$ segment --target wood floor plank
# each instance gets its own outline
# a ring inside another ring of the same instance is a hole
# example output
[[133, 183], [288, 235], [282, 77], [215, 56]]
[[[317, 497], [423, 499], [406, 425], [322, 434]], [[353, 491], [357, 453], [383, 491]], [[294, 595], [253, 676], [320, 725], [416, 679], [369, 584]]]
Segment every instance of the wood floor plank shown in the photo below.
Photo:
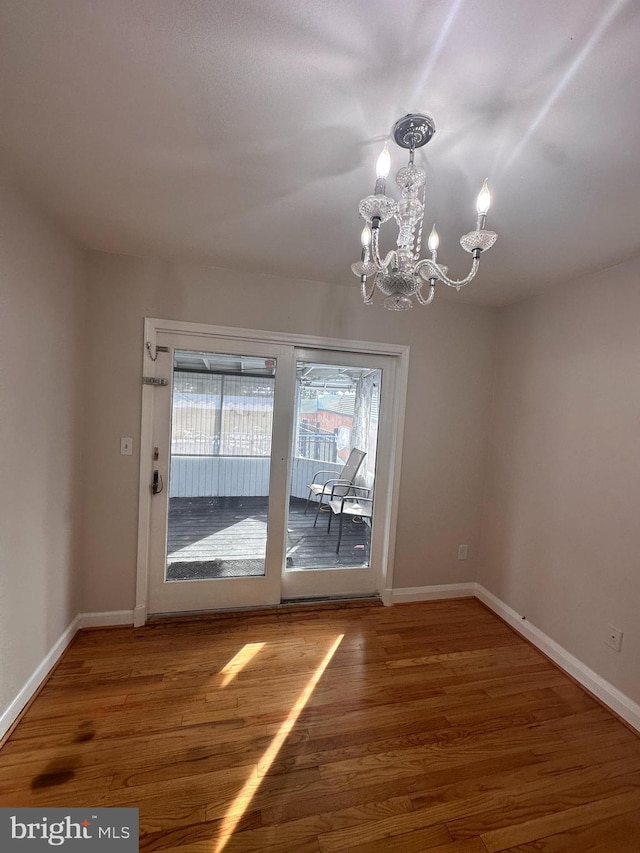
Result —
[[616, 817], [582, 826], [539, 839], [534, 842], [509, 848], [505, 853], [566, 853], [566, 851], [588, 851], [588, 853], [637, 853], [640, 834], [640, 811], [630, 811]]
[[[119, 628], [82, 631], [0, 752], [0, 806], [136, 806], [140, 809], [141, 850], [168, 853], [300, 852], [420, 853], [568, 853], [628, 853], [640, 851], [640, 739], [475, 600], [465, 599], [393, 606], [307, 607], [155, 623], [141, 629]], [[338, 634], [345, 636], [304, 707], [296, 704]], [[258, 650], [244, 663], [238, 654], [249, 645]]]
[[451, 840], [445, 825], [436, 825], [425, 829], [393, 836], [388, 836], [376, 841], [366, 841], [361, 844], [355, 844], [349, 848], [350, 853], [423, 853], [427, 850], [437, 849], [442, 850], [443, 846], [451, 847]]
[[[587, 803], [500, 829], [483, 833], [481, 837], [489, 853], [499, 853], [515, 845], [532, 842], [550, 835], [565, 832], [573, 829], [587, 826], [607, 818], [615, 818], [630, 812], [637, 812], [640, 807], [640, 790], [636, 789], [631, 791]], [[636, 841], [640, 841], [640, 836]]]
[[620, 759], [619, 761], [590, 768], [579, 768], [565, 773], [559, 781], [548, 775], [523, 786], [516, 784], [510, 791], [508, 813], [502, 806], [488, 800], [480, 809], [475, 806], [464, 817], [446, 823], [453, 838], [480, 836], [485, 838], [489, 832], [534, 820], [543, 817], [549, 818], [567, 809], [633, 790], [638, 778], [634, 760]]
[[473, 838], [471, 839], [462, 839], [451, 843], [431, 849], [428, 853], [487, 853], [487, 850], [480, 838]]
[[396, 815], [373, 820], [365, 824], [345, 829], [334, 831], [319, 835], [318, 839], [321, 853], [336, 853], [340, 851], [349, 851], [356, 845], [370, 845], [381, 843], [391, 836], [398, 835], [405, 835], [434, 828], [440, 822], [433, 819], [431, 814], [427, 814], [426, 810], [409, 812], [405, 815]]

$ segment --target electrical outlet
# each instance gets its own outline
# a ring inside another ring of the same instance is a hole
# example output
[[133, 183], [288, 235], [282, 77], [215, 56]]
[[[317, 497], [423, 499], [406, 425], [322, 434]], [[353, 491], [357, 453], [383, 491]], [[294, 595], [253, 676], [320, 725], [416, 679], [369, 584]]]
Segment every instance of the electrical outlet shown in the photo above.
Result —
[[611, 625], [607, 625], [607, 635], [605, 641], [605, 643], [617, 652], [620, 652], [623, 634], [622, 630]]
[[458, 560], [466, 560], [468, 556], [468, 544], [460, 544], [458, 548]]

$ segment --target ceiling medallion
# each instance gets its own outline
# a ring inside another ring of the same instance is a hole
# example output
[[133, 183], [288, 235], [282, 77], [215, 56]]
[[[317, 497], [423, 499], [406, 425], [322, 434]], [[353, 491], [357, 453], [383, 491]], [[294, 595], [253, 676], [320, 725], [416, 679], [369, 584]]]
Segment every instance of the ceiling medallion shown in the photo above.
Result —
[[[434, 300], [436, 281], [458, 290], [475, 278], [481, 253], [492, 247], [498, 237], [495, 232], [484, 230], [486, 217], [490, 204], [490, 196], [486, 179], [478, 196], [476, 208], [478, 216], [475, 230], [460, 238], [460, 244], [473, 258], [470, 272], [465, 279], [453, 280], [447, 276], [448, 268], [436, 262], [439, 239], [435, 224], [427, 240], [431, 258], [420, 259], [425, 207], [426, 172], [414, 164], [414, 150], [425, 145], [435, 133], [435, 123], [429, 115], [410, 114], [396, 121], [393, 130], [393, 138], [398, 146], [409, 150], [409, 162], [396, 173], [396, 182], [402, 194], [398, 202], [386, 195], [386, 179], [390, 171], [391, 161], [387, 143], [378, 159], [376, 169], [377, 177], [374, 192], [359, 202], [359, 211], [366, 223], [361, 236], [362, 249], [361, 260], [353, 264], [351, 270], [360, 278], [363, 303], [372, 305], [376, 287], [385, 295], [384, 306], [391, 310], [405, 310], [413, 307], [412, 296], [420, 305], [428, 305]], [[382, 260], [379, 250], [379, 235], [382, 223], [395, 218], [399, 230], [396, 249], [391, 251]], [[429, 287], [427, 297], [423, 296], [422, 289], [427, 282]], [[368, 286], [367, 279], [373, 276], [373, 282]]]

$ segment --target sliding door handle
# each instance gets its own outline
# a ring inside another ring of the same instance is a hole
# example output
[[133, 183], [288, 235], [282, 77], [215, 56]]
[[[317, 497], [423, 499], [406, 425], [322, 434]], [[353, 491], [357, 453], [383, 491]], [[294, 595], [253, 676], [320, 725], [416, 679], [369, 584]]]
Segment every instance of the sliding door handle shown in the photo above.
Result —
[[163, 479], [158, 470], [157, 469], [153, 471], [152, 492], [155, 495], [161, 493], [163, 490]]

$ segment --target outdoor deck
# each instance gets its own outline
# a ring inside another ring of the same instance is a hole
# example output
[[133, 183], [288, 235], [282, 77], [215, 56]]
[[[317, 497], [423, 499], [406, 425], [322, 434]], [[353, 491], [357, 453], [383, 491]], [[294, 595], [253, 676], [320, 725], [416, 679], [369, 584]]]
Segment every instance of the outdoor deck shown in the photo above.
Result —
[[[169, 500], [168, 548], [168, 579], [207, 578], [256, 575], [263, 574], [266, 542], [267, 497], [174, 497]], [[335, 551], [338, 534], [338, 518], [333, 519], [331, 531], [327, 533], [328, 514], [322, 512], [314, 528], [315, 506], [309, 505], [308, 514], [304, 515], [305, 499], [290, 497], [286, 569], [361, 567], [368, 563], [370, 528], [368, 524], [354, 522], [348, 518], [344, 518], [342, 539], [339, 555]]]

